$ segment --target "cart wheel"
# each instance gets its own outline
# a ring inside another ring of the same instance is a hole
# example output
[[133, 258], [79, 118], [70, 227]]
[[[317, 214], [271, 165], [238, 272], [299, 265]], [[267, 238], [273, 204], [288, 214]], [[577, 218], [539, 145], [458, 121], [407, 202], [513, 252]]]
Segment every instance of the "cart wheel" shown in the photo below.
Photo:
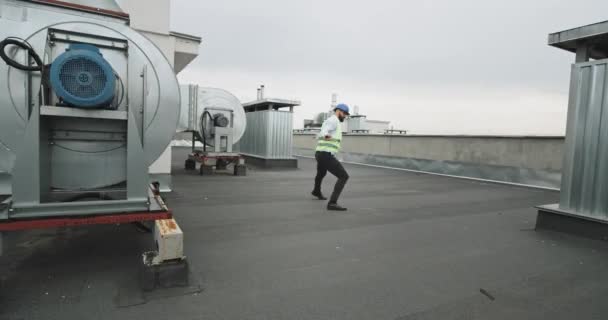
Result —
[[191, 159], [187, 159], [185, 162], [185, 169], [188, 170], [195, 170], [196, 168], [196, 163], [195, 161]]

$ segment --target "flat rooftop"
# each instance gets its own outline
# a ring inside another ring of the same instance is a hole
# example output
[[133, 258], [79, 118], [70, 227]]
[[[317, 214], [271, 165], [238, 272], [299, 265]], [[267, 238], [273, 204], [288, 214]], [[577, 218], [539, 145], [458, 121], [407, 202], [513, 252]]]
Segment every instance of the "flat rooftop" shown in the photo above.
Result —
[[[141, 253], [152, 248], [152, 236], [130, 225], [84, 227], [5, 234], [5, 254], [0, 260], [0, 319], [367, 319], [411, 320], [421, 319], [603, 319], [608, 312], [608, 305], [602, 300], [608, 293], [608, 244], [549, 232], [534, 232], [536, 213], [532, 206], [557, 202], [558, 194], [553, 192], [369, 167], [346, 165], [351, 177], [341, 202], [351, 209], [346, 213], [326, 212], [323, 202], [312, 200], [310, 194], [315, 162], [301, 158], [299, 170], [266, 171], [250, 169], [247, 177], [222, 176], [202, 177], [182, 169], [187, 149], [174, 149], [174, 192], [166, 198], [185, 234], [185, 248], [195, 281], [203, 291], [175, 290], [144, 296], [136, 285]], [[323, 191], [328, 195], [335, 178], [327, 176]]]

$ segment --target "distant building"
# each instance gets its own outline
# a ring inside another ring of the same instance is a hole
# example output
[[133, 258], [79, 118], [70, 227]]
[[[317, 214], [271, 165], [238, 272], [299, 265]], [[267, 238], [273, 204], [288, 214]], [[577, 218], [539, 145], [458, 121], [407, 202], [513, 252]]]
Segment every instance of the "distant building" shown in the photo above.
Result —
[[[366, 115], [359, 114], [359, 107], [355, 105], [353, 107], [351, 116], [346, 121], [342, 123], [342, 130], [346, 133], [360, 133], [379, 134], [383, 134], [390, 129], [390, 121], [374, 120], [369, 120]], [[337, 104], [337, 94], [333, 93], [332, 96], [332, 101], [330, 111], [317, 114], [314, 119], [308, 119], [304, 120], [304, 130], [301, 131], [309, 132], [320, 128], [325, 120], [330, 117]]]
[[368, 120], [366, 121], [367, 125], [367, 129], [371, 132], [369, 133], [383, 133], [390, 128], [390, 121], [374, 120]]
[[[366, 115], [351, 115], [346, 121], [342, 123], [342, 131], [348, 133], [359, 133], [382, 134], [390, 129], [390, 121], [374, 120], [368, 120]], [[327, 118], [327, 113], [321, 113], [316, 116], [314, 120], [310, 119], [304, 120], [304, 125], [303, 127], [305, 131], [309, 131], [320, 128], [322, 124]]]

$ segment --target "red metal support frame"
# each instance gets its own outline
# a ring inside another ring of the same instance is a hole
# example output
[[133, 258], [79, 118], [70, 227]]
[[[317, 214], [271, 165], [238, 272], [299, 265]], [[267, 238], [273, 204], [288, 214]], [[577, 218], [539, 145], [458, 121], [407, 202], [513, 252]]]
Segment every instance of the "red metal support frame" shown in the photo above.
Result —
[[160, 220], [171, 219], [173, 215], [171, 210], [167, 211], [155, 212], [131, 213], [127, 214], [115, 214], [86, 217], [74, 217], [52, 218], [29, 220], [24, 220], [0, 222], [0, 232], [25, 230], [54, 228], [65, 227], [91, 225], [116, 224], [120, 224], [136, 222]]
[[243, 158], [243, 156], [239, 155], [225, 156], [227, 155], [206, 155], [198, 153], [192, 153], [188, 155], [194, 158], [200, 162], [204, 162], [209, 159], [233, 160], [239, 160]]

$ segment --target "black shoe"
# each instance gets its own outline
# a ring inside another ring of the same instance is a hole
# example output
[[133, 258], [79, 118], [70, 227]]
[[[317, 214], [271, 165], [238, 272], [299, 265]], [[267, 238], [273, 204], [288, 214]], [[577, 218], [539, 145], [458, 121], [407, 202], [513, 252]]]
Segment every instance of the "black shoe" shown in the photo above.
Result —
[[334, 211], [347, 211], [347, 208], [342, 207], [335, 203], [329, 203], [327, 206], [327, 210]]
[[323, 193], [318, 192], [318, 193], [313, 191], [311, 194], [315, 197], [319, 199], [317, 200], [326, 200], [328, 199], [321, 194]]

